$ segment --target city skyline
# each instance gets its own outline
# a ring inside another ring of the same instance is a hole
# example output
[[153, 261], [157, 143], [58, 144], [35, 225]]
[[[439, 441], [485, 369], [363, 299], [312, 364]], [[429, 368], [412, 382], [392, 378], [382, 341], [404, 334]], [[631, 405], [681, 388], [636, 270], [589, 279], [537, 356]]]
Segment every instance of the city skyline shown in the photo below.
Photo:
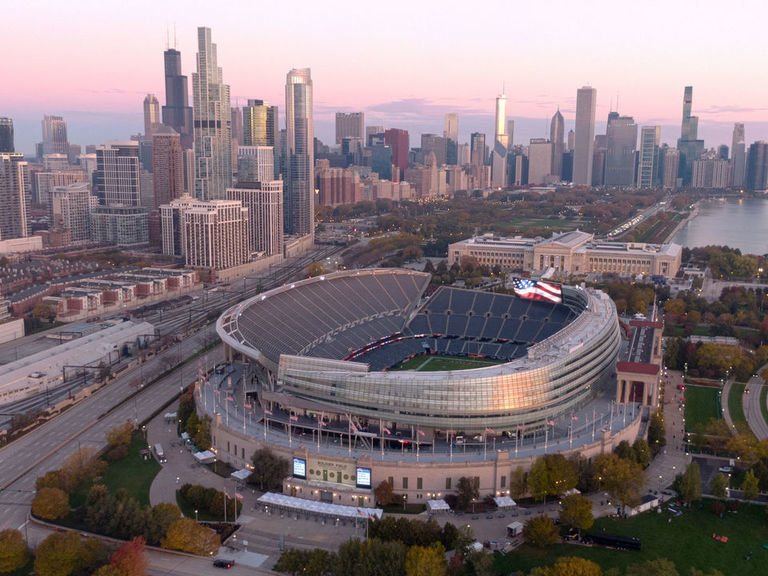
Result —
[[[547, 121], [559, 106], [569, 128], [573, 127], [576, 88], [588, 83], [599, 91], [596, 128], [600, 131], [611, 108], [635, 118], [638, 125], [662, 125], [662, 142], [675, 142], [674, 127], [679, 125], [679, 95], [684, 85], [693, 85], [697, 93], [694, 111], [701, 119], [701, 131], [708, 147], [729, 142], [734, 122], [745, 122], [747, 143], [768, 136], [768, 108], [763, 106], [768, 80], [753, 72], [760, 68], [759, 19], [741, 18], [743, 10], [719, 11], [688, 2], [666, 5], [656, 2], [640, 7], [604, 3], [594, 4], [591, 18], [582, 18], [577, 6], [557, 1], [554, 20], [550, 8], [516, 7], [515, 20], [526, 23], [477, 45], [462, 39], [462, 31], [491, 28], [496, 9], [468, 12], [456, 4], [406, 6], [403, 2], [380, 7], [331, 2], [320, 7], [306, 2], [285, 6], [275, 2], [264, 9], [274, 23], [256, 37], [244, 33], [249, 18], [231, 18], [232, 13], [256, 9], [244, 4], [218, 14], [194, 5], [183, 11], [176, 2], [150, 5], [147, 1], [124, 7], [85, 2], [87, 10], [75, 11], [58, 4], [41, 1], [7, 6], [8, 17], [20, 22], [34, 18], [41, 38], [10, 30], [4, 39], [21, 58], [7, 59], [0, 65], [0, 76], [19, 80], [0, 86], [1, 114], [15, 119], [17, 148], [29, 154], [40, 137], [35, 128], [43, 114], [63, 115], [69, 123], [71, 141], [84, 144], [124, 138], [142, 130], [142, 100], [147, 93], [163, 94], [162, 50], [176, 47], [182, 54], [184, 71], [194, 70], [195, 28], [209, 26], [219, 39], [219, 62], [232, 89], [232, 106], [245, 104], [249, 97], [282, 102], [282, 79], [287, 69], [309, 67], [317, 84], [315, 108], [316, 133], [325, 143], [332, 143], [334, 115], [337, 111], [365, 111], [367, 121], [419, 132], [441, 133], [444, 113], [455, 112], [460, 115], [460, 142], [468, 142], [471, 131], [493, 135], [493, 99], [506, 82], [507, 116], [518, 121], [517, 143], [548, 135]], [[391, 13], [407, 7], [409, 18], [395, 31], [379, 38], [370, 32]], [[692, 40], [687, 44], [672, 43], [681, 22], [692, 20]], [[56, 66], [50, 56], [53, 52], [68, 59], [87, 57], [92, 66]], [[506, 54], [523, 45], [525, 58], [488, 58], [487, 54]], [[609, 21], [616, 16], [631, 22], [632, 34]], [[336, 35], [329, 39], [322, 19], [334, 19]], [[649, 43], [640, 60], [635, 54], [641, 41]], [[269, 58], [259, 58], [265, 47], [276, 47]], [[452, 27], [457, 32], [448, 40], [441, 31]], [[736, 2], [747, 7], [761, 8], [757, 2]], [[444, 50], [446, 41], [455, 44], [456, 50]], [[655, 8], [664, 9], [665, 18], [659, 19]], [[125, 51], [125, 42], [136, 43]]]

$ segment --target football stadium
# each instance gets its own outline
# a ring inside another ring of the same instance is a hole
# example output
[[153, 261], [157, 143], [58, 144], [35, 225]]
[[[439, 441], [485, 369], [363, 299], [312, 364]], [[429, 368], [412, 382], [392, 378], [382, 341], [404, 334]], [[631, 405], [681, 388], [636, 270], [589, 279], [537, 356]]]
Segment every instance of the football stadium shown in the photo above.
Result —
[[370, 487], [385, 479], [396, 484], [398, 491], [417, 499], [451, 490], [459, 476], [472, 474], [482, 490], [505, 494], [510, 465], [530, 466], [537, 455], [558, 451], [594, 455], [643, 433], [647, 402], [652, 400], [653, 382], [642, 389], [633, 375], [617, 387], [617, 359], [636, 350], [627, 344], [631, 339], [649, 351], [658, 349], [653, 326], [647, 338], [627, 339], [627, 327], [619, 322], [614, 304], [604, 292], [545, 281], [511, 278], [509, 294], [442, 286], [430, 292], [430, 274], [402, 269], [365, 269], [328, 274], [281, 286], [232, 306], [219, 318], [216, 328], [225, 348], [226, 365], [198, 383], [199, 410], [213, 416], [213, 454], [236, 467], [249, 468], [252, 453], [264, 445], [293, 461], [293, 472], [283, 489], [298, 497], [338, 502], [345, 493], [359, 505], [370, 506]]

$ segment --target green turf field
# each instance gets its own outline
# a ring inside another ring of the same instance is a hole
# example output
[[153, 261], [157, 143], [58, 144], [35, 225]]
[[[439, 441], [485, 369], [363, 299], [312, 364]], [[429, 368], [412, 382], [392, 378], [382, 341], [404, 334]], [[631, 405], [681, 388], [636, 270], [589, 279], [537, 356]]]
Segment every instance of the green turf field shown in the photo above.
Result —
[[719, 418], [723, 415], [719, 412], [718, 395], [720, 389], [716, 387], [698, 386], [687, 384], [685, 391], [685, 418], [686, 430], [691, 431], [695, 430], [699, 425], [704, 425], [712, 418]]
[[435, 355], [421, 355], [405, 361], [391, 369], [394, 370], [435, 371], [461, 370], [484, 367], [499, 364], [499, 361], [483, 358], [455, 357]]

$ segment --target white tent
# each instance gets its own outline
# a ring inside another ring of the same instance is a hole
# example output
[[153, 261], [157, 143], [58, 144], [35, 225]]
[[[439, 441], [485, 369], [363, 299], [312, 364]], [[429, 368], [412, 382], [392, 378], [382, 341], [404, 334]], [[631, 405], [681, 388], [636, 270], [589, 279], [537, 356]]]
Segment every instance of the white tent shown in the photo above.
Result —
[[247, 479], [252, 473], [253, 472], [247, 469], [241, 469], [231, 473], [231, 477], [233, 477], [239, 480], [243, 481]]
[[383, 510], [374, 508], [365, 508], [333, 504], [293, 497], [281, 494], [271, 493], [266, 493], [257, 500], [260, 504], [274, 506], [281, 508], [313, 513], [340, 518], [352, 519], [361, 518], [381, 518]]
[[501, 509], [511, 508], [517, 505], [515, 501], [511, 498], [507, 496], [500, 497], [495, 497], [494, 500], [497, 506]]
[[205, 464], [212, 463], [215, 459], [215, 454], [207, 450], [205, 451], [198, 452], [194, 454], [195, 459], [200, 463]]
[[427, 510], [431, 512], [446, 512], [450, 510], [450, 508], [445, 500], [441, 499], [437, 500], [430, 500], [432, 499], [426, 501]]

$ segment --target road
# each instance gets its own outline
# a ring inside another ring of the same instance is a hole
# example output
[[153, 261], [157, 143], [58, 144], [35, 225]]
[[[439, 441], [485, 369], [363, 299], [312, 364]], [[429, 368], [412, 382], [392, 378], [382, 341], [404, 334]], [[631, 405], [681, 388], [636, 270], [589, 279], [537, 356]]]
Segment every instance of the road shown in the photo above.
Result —
[[768, 438], [768, 425], [763, 416], [760, 404], [761, 392], [766, 383], [758, 374], [767, 367], [763, 366], [757, 374], [752, 376], [748, 382], [742, 399], [744, 412], [748, 425], [760, 441]]

